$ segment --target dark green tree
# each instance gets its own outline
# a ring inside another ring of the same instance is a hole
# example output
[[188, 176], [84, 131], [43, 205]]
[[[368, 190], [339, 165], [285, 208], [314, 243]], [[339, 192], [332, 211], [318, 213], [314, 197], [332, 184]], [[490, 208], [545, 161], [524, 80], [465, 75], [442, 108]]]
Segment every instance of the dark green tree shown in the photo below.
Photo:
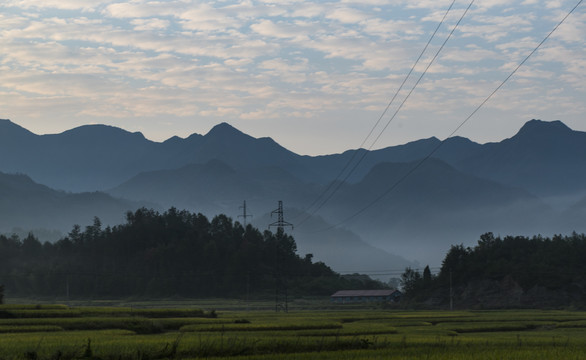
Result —
[[42, 245], [36, 237], [31, 233], [28, 234], [28, 235], [22, 242], [21, 248], [25, 256], [30, 257], [35, 257], [41, 254], [42, 249]]
[[0, 235], [0, 278], [12, 293], [26, 296], [37, 295], [63, 296], [69, 287], [71, 296], [99, 298], [133, 296], [152, 297], [174, 296], [197, 297], [220, 296], [236, 297], [248, 292], [252, 294], [273, 294], [276, 271], [285, 280], [291, 294], [317, 295], [329, 295], [337, 290], [375, 288], [382, 285], [369, 278], [353, 278], [341, 276], [321, 262], [314, 263], [311, 255], [299, 257], [294, 238], [280, 230], [275, 233], [268, 231], [262, 232], [250, 225], [244, 227], [225, 215], [218, 215], [210, 221], [203, 215], [171, 208], [163, 214], [151, 209], [142, 208], [127, 214], [126, 223], [104, 229], [97, 216], [91, 225], [84, 228], [76, 224], [68, 236], [54, 243], [41, 244], [32, 234], [22, 241], [16, 236], [10, 238]]
[[425, 289], [429, 289], [430, 285], [431, 287], [432, 279], [432, 275], [429, 266], [427, 265], [424, 269], [423, 273], [423, 277], [422, 282], [423, 280], [423, 286]]
[[421, 287], [422, 277], [419, 271], [415, 270], [410, 267], [407, 267], [404, 272], [401, 276], [401, 283], [402, 289], [404, 294], [408, 297], [414, 296]]

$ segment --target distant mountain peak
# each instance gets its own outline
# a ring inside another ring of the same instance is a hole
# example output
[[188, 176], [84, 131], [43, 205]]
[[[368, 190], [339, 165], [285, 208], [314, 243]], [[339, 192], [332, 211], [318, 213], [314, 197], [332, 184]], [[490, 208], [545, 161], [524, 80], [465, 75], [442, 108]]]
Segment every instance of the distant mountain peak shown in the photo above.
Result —
[[0, 119], [0, 130], [4, 132], [9, 131], [11, 131], [10, 135], [12, 135], [16, 132], [29, 135], [35, 135], [33, 133], [8, 119]]
[[547, 136], [558, 135], [563, 134], [570, 133], [574, 130], [571, 129], [562, 122], [558, 120], [552, 121], [545, 121], [533, 119], [524, 124], [524, 125], [519, 131], [516, 136]]
[[141, 132], [130, 132], [115, 126], [100, 124], [89, 124], [87, 125], [83, 125], [66, 131], [62, 133], [62, 135], [73, 136], [93, 136], [91, 137], [100, 136], [108, 137], [113, 136], [123, 136], [130, 135], [136, 138], [140, 138], [142, 140], [147, 140]]
[[180, 142], [185, 139], [180, 137], [176, 135], [174, 136], [173, 136], [164, 141], [164, 143], [175, 143]]
[[238, 135], [240, 136], [245, 134], [231, 125], [225, 122], [223, 122], [213, 127], [206, 135], [206, 136], [217, 137], [221, 137]]

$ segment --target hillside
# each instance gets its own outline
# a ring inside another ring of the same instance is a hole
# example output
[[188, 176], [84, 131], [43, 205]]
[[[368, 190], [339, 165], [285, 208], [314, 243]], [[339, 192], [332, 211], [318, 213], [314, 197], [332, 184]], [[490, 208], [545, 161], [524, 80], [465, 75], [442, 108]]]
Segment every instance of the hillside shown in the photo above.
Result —
[[547, 196], [554, 195], [564, 195], [586, 190], [586, 132], [573, 131], [560, 121], [546, 122], [538, 120], [531, 120], [524, 125], [515, 136], [497, 143], [485, 144], [476, 152], [467, 158], [454, 162], [455, 166], [465, 172], [489, 179], [511, 186], [523, 188], [537, 195]]
[[116, 199], [107, 194], [98, 192], [73, 194], [54, 190], [34, 182], [26, 175], [15, 175], [0, 173], [0, 225], [0, 232], [10, 232], [13, 228], [34, 229], [54, 229], [62, 231], [69, 229], [75, 224], [85, 224], [91, 222], [96, 215], [106, 224], [117, 224], [122, 221], [126, 212], [140, 206], [136, 203]]
[[258, 208], [267, 211], [275, 205], [277, 198], [290, 203], [295, 202], [301, 204], [308, 201], [319, 191], [319, 187], [304, 183], [279, 167], [245, 168], [234, 168], [220, 160], [214, 159], [202, 164], [192, 164], [171, 170], [163, 170], [141, 173], [118, 186], [108, 191], [112, 195], [134, 200], [146, 200], [160, 204], [165, 207], [172, 206], [200, 211], [208, 214], [223, 213], [231, 213], [241, 205], [243, 200], [247, 200]]
[[[339, 192], [321, 212], [329, 219], [348, 219], [358, 211], [362, 211], [361, 216], [355, 219], [351, 218], [345, 225], [374, 245], [423, 262], [438, 262], [437, 254], [445, 251], [452, 244], [473, 241], [482, 231], [493, 230], [497, 232], [539, 232], [548, 230], [555, 212], [538, 198], [521, 189], [511, 188], [492, 181], [465, 174], [437, 159], [431, 159], [417, 167], [419, 162], [393, 164], [389, 163], [378, 164], [360, 183], [342, 186]], [[423, 254], [419, 249], [423, 246], [427, 251]], [[428, 258], [425, 254], [434, 254]]]

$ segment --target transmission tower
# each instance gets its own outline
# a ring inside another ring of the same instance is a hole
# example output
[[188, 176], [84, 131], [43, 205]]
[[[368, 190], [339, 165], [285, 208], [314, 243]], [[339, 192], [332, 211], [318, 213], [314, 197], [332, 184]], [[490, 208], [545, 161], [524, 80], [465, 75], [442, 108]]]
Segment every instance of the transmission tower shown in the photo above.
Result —
[[277, 209], [272, 211], [271, 214], [271, 219], [273, 215], [273, 214], [277, 214], [277, 221], [270, 224], [269, 223], [269, 228], [275, 226], [276, 226], [278, 231], [280, 229], [284, 231], [284, 227], [289, 226], [290, 226], [292, 230], [294, 225], [288, 222], [284, 221], [283, 208], [283, 203], [282, 201], [278, 201], [278, 207]]
[[246, 200], [245, 202], [244, 200], [243, 205], [244, 206], [238, 207], [243, 210], [243, 214], [242, 215], [238, 215], [238, 218], [242, 217], [243, 219], [243, 224], [245, 228], [247, 225], [247, 217], [252, 217], [252, 215], [247, 215], [247, 209]]
[[[252, 215], [248, 215], [247, 212], [247, 207], [246, 202], [244, 199], [243, 203], [244, 204], [238, 208], [243, 210], [242, 215], [238, 215], [238, 218], [242, 217], [243, 219], [243, 223], [245, 229], [247, 225], [247, 217], [252, 217]], [[249, 304], [250, 282], [250, 272], [251, 271], [247, 270], [246, 277], [246, 300], [247, 312], [249, 309]], [[249, 246], [248, 245], [246, 237], [244, 237], [243, 242], [243, 246], [245, 249]], [[247, 265], [248, 269], [250, 265]]]
[[278, 208], [271, 212], [271, 217], [275, 214], [277, 214], [277, 221], [269, 224], [269, 229], [274, 226], [277, 227], [277, 232], [275, 244], [275, 265], [274, 269], [275, 273], [275, 311], [278, 312], [281, 310], [288, 313], [288, 305], [287, 284], [281, 270], [281, 261], [279, 261], [279, 253], [278, 249], [280, 237], [284, 235], [284, 227], [290, 226], [293, 230], [293, 224], [285, 221], [283, 213], [283, 202], [278, 200]]

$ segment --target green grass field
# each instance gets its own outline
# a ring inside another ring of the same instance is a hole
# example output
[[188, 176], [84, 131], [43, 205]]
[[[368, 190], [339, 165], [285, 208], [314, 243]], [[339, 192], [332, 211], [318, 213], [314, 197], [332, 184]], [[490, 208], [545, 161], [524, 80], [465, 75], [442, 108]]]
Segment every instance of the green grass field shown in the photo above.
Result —
[[342, 306], [325, 310], [292, 311], [288, 313], [269, 311], [236, 311], [220, 310], [214, 313], [197, 309], [176, 307], [163, 309], [123, 307], [70, 307], [62, 305], [1, 305], [0, 310], [0, 359], [54, 360], [63, 359], [218, 359], [234, 358], [243, 359], [512, 359], [586, 359], [586, 312], [526, 310], [488, 311], [407, 311], [346, 308]]

